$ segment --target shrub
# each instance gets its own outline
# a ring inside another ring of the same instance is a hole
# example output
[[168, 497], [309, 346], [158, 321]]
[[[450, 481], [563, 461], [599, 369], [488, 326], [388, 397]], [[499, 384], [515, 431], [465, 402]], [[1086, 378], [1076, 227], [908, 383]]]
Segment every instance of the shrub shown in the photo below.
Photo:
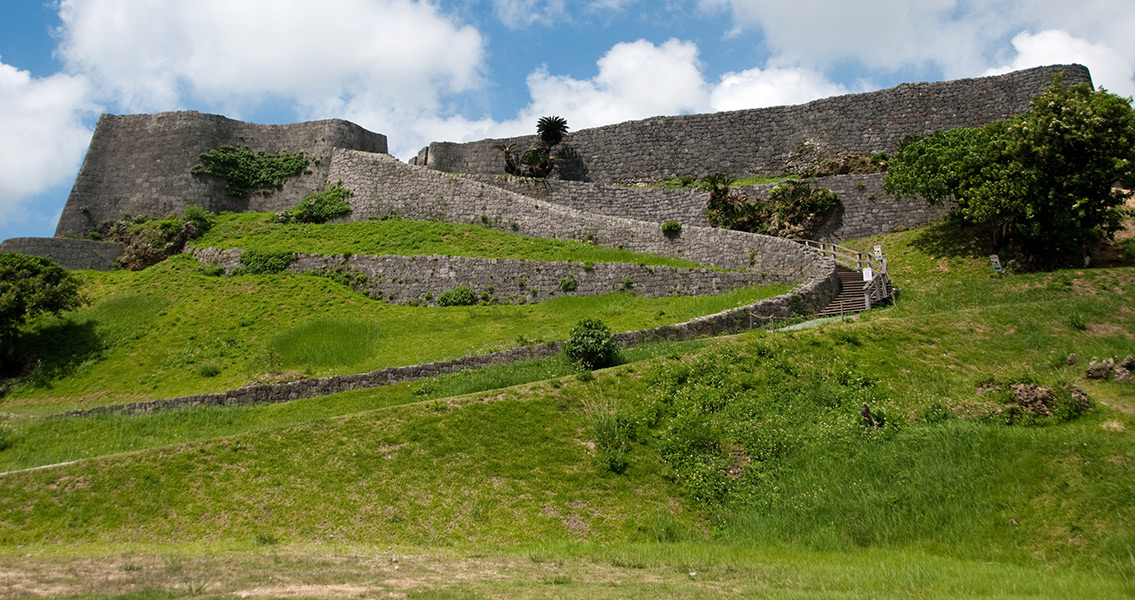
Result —
[[463, 306], [474, 305], [477, 301], [475, 296], [469, 287], [465, 286], [460, 286], [443, 293], [438, 296], [438, 306]]
[[601, 321], [597, 319], [584, 319], [571, 329], [569, 339], [564, 346], [565, 354], [569, 360], [587, 369], [594, 369], [612, 366], [616, 362], [618, 355], [618, 346], [609, 328]]
[[815, 233], [831, 216], [841, 203], [837, 195], [825, 188], [817, 188], [806, 182], [794, 180], [788, 180], [771, 190], [767, 199], [754, 201], [741, 194], [733, 193], [715, 187], [707, 204], [708, 217], [711, 224], [717, 227], [789, 238], [811, 238]]
[[566, 278], [559, 280], [559, 287], [561, 291], [566, 293], [571, 292], [576, 290], [578, 286], [578, 281], [572, 276], [570, 275]]
[[324, 191], [308, 195], [288, 212], [288, 216], [298, 222], [305, 223], [324, 223], [333, 218], [349, 213], [352, 209], [346, 199], [352, 195], [351, 191], [336, 184], [329, 187]]
[[213, 225], [215, 221], [215, 215], [211, 212], [199, 206], [192, 205], [185, 208], [183, 212], [183, 219], [187, 222], [192, 223], [196, 230], [196, 237], [206, 233]]
[[249, 274], [253, 275], [274, 274], [286, 270], [288, 266], [296, 257], [295, 253], [289, 252], [276, 252], [248, 250], [243, 253], [240, 258], [241, 266], [234, 274]]
[[668, 237], [673, 237], [681, 233], [682, 226], [677, 220], [671, 220], [662, 224], [661, 227], [662, 232]]
[[204, 275], [214, 277], [223, 275], [225, 271], [224, 267], [217, 265], [209, 265], [201, 268], [200, 272]]
[[79, 278], [49, 258], [11, 253], [0, 253], [0, 361], [7, 356], [8, 346], [15, 338], [21, 325], [30, 318], [41, 314], [58, 313], [78, 307], [84, 301]]
[[189, 173], [212, 175], [226, 180], [225, 193], [231, 197], [242, 198], [252, 193], [267, 194], [281, 187], [288, 178], [303, 174], [309, 160], [302, 153], [296, 154], [281, 153], [275, 154], [262, 151], [256, 153], [229, 145], [224, 145], [217, 149], [199, 155], [202, 162], [192, 167]]

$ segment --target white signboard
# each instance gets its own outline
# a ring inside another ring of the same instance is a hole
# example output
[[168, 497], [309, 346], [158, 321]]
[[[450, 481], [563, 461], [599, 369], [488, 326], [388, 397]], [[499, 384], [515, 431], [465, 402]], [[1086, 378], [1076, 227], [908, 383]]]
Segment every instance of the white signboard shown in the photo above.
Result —
[[881, 245], [875, 245], [874, 248], [874, 252], [875, 258], [878, 262], [882, 260], [882, 250]]
[[990, 255], [990, 259], [993, 270], [997, 273], [1002, 273], [1002, 267], [998, 255]]
[[873, 270], [869, 267], [863, 269], [862, 273], [864, 282], [868, 282], [873, 280]]

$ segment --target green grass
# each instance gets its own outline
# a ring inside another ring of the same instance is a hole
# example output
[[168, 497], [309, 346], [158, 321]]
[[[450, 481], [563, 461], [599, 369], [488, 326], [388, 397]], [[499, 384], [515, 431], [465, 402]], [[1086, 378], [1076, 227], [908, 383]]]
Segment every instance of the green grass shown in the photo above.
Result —
[[[87, 557], [129, 552], [145, 558], [180, 552], [189, 564], [282, 564], [274, 574], [314, 580], [332, 564], [358, 585], [407, 577], [398, 587], [373, 590], [425, 597], [798, 597], [869, 598], [1132, 597], [1135, 582], [1135, 387], [1081, 378], [1088, 358], [1135, 354], [1135, 269], [1120, 268], [993, 276], [984, 254], [947, 225], [853, 242], [861, 250], [881, 242], [902, 295], [896, 306], [809, 330], [738, 336], [641, 350], [621, 366], [583, 377], [557, 358], [281, 405], [74, 419], [8, 418], [10, 445], [0, 456], [7, 469], [92, 456], [72, 465], [0, 476], [0, 563], [8, 573], [57, 560], [61, 571]], [[115, 337], [106, 348], [136, 342], [191, 298], [194, 279], [242, 284], [233, 298], [266, 288], [277, 306], [293, 290], [268, 286], [311, 281], [301, 276], [201, 278], [173, 262], [165, 271], [108, 275], [91, 287]], [[1017, 382], [1082, 386], [1094, 405], [1080, 417], [1006, 425], [1006, 395], [987, 388]], [[404, 555], [405, 572], [375, 574], [385, 548]], [[251, 588], [251, 566], [214, 587], [216, 594]], [[347, 311], [308, 310], [322, 318], [368, 321], [364, 304]], [[523, 312], [480, 314], [482, 329], [523, 316]], [[864, 402], [885, 426], [865, 431], [859, 413]], [[183, 577], [171, 575], [154, 588], [186, 590]], [[262, 347], [303, 320], [255, 338]], [[616, 472], [602, 450], [618, 452], [627, 469]]]
[[585, 297], [558, 297], [534, 304], [457, 307], [413, 307], [381, 303], [326, 278], [293, 274], [217, 278], [200, 275], [196, 261], [181, 255], [141, 272], [86, 273], [86, 286], [93, 300], [89, 308], [35, 322], [22, 343], [42, 361], [31, 377], [0, 401], [0, 410], [33, 414], [82, 407], [231, 389], [285, 370], [312, 376], [358, 373], [387, 367], [437, 361], [496, 351], [535, 341], [565, 340], [569, 329], [585, 317], [600, 318], [616, 331], [631, 331], [681, 322], [786, 292], [786, 286], [756, 286], [708, 297], [643, 298], [624, 293]]
[[192, 242], [195, 247], [237, 248], [265, 252], [292, 252], [334, 255], [347, 253], [365, 255], [441, 255], [492, 258], [509, 258], [541, 261], [618, 262], [685, 268], [695, 268], [701, 265], [685, 260], [608, 248], [571, 240], [560, 241], [521, 236], [486, 227], [438, 222], [395, 219], [324, 224], [278, 224], [271, 213], [223, 213], [208, 233]]

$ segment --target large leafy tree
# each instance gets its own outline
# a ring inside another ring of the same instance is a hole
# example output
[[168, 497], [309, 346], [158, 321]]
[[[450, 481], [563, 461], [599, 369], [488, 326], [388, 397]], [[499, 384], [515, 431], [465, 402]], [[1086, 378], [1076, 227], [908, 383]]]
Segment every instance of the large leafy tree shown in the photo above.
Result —
[[1128, 100], [1102, 90], [1096, 92], [1086, 83], [1067, 87], [1058, 74], [1050, 87], [1033, 101], [1030, 111], [1016, 118], [977, 129], [958, 129], [936, 133], [922, 139], [904, 143], [889, 164], [886, 190], [895, 195], [919, 195], [934, 203], [955, 199], [958, 213], [968, 223], [987, 228], [995, 250], [1013, 249], [1025, 263], [1041, 266], [1063, 263], [1078, 257], [1088, 258], [1088, 248], [1096, 241], [1112, 238], [1122, 220], [1118, 209], [1131, 193], [1115, 186], [1130, 188], [1135, 182], [1135, 114]]
[[10, 355], [19, 327], [29, 318], [39, 314], [54, 313], [74, 308], [81, 304], [80, 281], [76, 276], [48, 258], [11, 253], [0, 253], [0, 360]]

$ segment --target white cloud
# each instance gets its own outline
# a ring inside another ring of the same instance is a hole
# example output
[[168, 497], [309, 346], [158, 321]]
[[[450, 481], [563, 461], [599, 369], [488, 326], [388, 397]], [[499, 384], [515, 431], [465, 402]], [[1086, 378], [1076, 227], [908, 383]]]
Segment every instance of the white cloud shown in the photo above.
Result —
[[[734, 33], [758, 28], [764, 35], [761, 44], [771, 52], [770, 66], [806, 66], [823, 70], [858, 63], [876, 72], [897, 72], [912, 69], [940, 70], [946, 78], [973, 76], [1010, 61], [1009, 39], [1023, 31], [1059, 30], [1091, 45], [1102, 44], [1122, 57], [1135, 57], [1135, 4], [1127, 0], [1093, 0], [1087, 4], [1060, 0], [919, 0], [872, 0], [865, 2], [847, 2], [843, 0], [805, 0], [789, 3], [772, 0], [699, 0], [699, 6], [705, 11], [726, 11], [733, 17]], [[1123, 78], [1113, 82], [1108, 61], [1102, 61], [1097, 83], [1113, 89], [1130, 84], [1130, 73], [1119, 75]], [[1071, 62], [1069, 55], [1053, 52], [1043, 55], [1049, 64]], [[1084, 48], [1065, 46], [1063, 50], [1078, 51]], [[1031, 49], [1017, 49], [1020, 55], [1031, 53]]]
[[528, 75], [527, 84], [533, 101], [522, 113], [521, 117], [530, 120], [541, 115], [556, 114], [569, 119], [573, 129], [583, 128], [652, 116], [704, 110], [708, 105], [709, 92], [702, 74], [696, 44], [672, 39], [658, 46], [644, 40], [617, 44], [596, 62], [600, 71], [593, 79], [579, 80], [570, 77], [553, 75], [542, 68]]
[[60, 15], [63, 23], [59, 53], [71, 72], [88, 75], [102, 97], [112, 98], [127, 110], [166, 110], [182, 106], [192, 97], [217, 106], [255, 106], [267, 98], [291, 99], [302, 105], [318, 105], [333, 97], [349, 101], [353, 96], [370, 96], [391, 103], [435, 104], [442, 94], [463, 92], [480, 86], [485, 47], [481, 35], [471, 27], [458, 25], [440, 13], [432, 3], [407, 0], [273, 0], [195, 0], [191, 2], [154, 2], [142, 0], [61, 0]]
[[738, 73], [726, 73], [714, 89], [710, 101], [713, 110], [721, 111], [784, 105], [799, 104], [823, 97], [849, 93], [847, 88], [829, 81], [820, 73], [806, 69], [792, 68], [785, 69], [771, 68], [763, 70], [756, 68]]
[[80, 77], [59, 74], [44, 78], [33, 78], [30, 73], [0, 62], [0, 153], [0, 225], [34, 220], [34, 216], [24, 213], [30, 198], [54, 186], [67, 183], [77, 170], [92, 133], [82, 122], [81, 118], [98, 110], [88, 102], [86, 82]]
[[564, 0], [493, 0], [494, 10], [497, 17], [507, 27], [517, 29], [539, 24], [549, 25], [569, 18]]
[[1107, 87], [1111, 92], [1126, 96], [1135, 95], [1135, 61], [1131, 58], [1124, 56], [1105, 43], [1092, 43], [1058, 30], [1050, 30], [1038, 33], [1022, 32], [1013, 38], [1012, 44], [1017, 54], [1009, 64], [988, 70], [986, 74], [996, 74], [1048, 64], [1079, 63], [1088, 67], [1097, 86]]

